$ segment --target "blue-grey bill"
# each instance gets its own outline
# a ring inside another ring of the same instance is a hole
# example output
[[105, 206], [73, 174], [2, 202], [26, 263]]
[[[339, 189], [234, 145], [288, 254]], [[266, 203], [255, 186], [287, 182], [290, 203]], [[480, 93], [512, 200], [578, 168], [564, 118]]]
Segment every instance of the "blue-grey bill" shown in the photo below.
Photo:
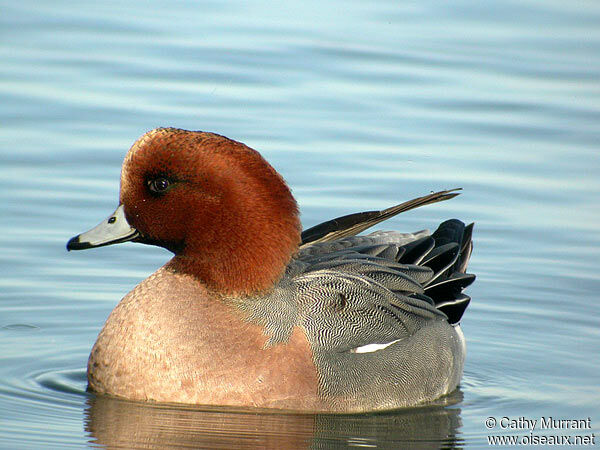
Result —
[[97, 247], [119, 243], [133, 240], [139, 236], [138, 231], [129, 224], [126, 219], [124, 214], [123, 205], [119, 205], [115, 212], [95, 227], [88, 231], [78, 235], [70, 239], [67, 244], [67, 250], [79, 250]]

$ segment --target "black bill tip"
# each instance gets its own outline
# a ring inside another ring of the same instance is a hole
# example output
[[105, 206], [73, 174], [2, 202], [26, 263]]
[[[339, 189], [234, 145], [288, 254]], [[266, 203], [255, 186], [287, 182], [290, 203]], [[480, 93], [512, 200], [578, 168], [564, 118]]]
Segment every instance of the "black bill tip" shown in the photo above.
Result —
[[67, 251], [88, 249], [93, 247], [93, 245], [88, 242], [81, 242], [80, 239], [80, 235], [77, 235], [69, 240], [67, 243], [66, 247]]

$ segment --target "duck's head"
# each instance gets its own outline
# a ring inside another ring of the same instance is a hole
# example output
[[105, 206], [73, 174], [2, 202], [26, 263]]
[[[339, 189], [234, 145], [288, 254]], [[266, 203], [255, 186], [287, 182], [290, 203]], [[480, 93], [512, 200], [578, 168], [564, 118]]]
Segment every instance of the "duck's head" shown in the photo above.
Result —
[[120, 203], [115, 212], [93, 229], [72, 238], [67, 245], [68, 250], [85, 249], [129, 241], [139, 242], [161, 246], [173, 252], [175, 256], [167, 267], [172, 270], [190, 274], [210, 288], [220, 293], [248, 295], [269, 289], [283, 273], [300, 240], [300, 225], [296, 203], [282, 177], [254, 150], [240, 143], [216, 134], [169, 128], [160, 128], [148, 132], [134, 143], [124, 160], [121, 176]]

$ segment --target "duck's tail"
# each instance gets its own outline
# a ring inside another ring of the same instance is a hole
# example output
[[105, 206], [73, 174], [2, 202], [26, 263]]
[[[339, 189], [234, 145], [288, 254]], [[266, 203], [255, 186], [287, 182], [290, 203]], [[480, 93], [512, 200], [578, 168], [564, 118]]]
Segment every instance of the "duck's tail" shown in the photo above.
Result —
[[[453, 198], [459, 194], [458, 188], [432, 193], [380, 211], [372, 211], [352, 214], [327, 221], [306, 230], [302, 234], [302, 241], [300, 249], [308, 254], [326, 255], [333, 250], [347, 249], [351, 248], [360, 253], [392, 259], [403, 264], [414, 264], [431, 268], [434, 274], [432, 278], [423, 284], [424, 294], [414, 293], [410, 295], [425, 300], [446, 314], [450, 323], [454, 324], [459, 322], [470, 301], [470, 297], [461, 292], [474, 281], [475, 275], [465, 273], [473, 247], [472, 240], [473, 223], [466, 225], [458, 219], [444, 221], [433, 234], [417, 238], [411, 242], [394, 246], [386, 245], [391, 243], [384, 236], [380, 243], [385, 245], [367, 246], [357, 250], [358, 240], [350, 245], [341, 245], [342, 242], [351, 240], [353, 236], [388, 218], [417, 207]], [[380, 252], [390, 250], [392, 255], [385, 255]]]
[[400, 257], [399, 262], [407, 264], [416, 264], [429, 267], [433, 270], [434, 276], [424, 284], [425, 294], [415, 294], [432, 303], [448, 316], [449, 322], [453, 324], [459, 322], [470, 301], [470, 297], [461, 292], [475, 280], [475, 275], [465, 273], [473, 247], [472, 239], [473, 223], [467, 225], [456, 219], [444, 221], [431, 236], [421, 238], [407, 245], [404, 254]]

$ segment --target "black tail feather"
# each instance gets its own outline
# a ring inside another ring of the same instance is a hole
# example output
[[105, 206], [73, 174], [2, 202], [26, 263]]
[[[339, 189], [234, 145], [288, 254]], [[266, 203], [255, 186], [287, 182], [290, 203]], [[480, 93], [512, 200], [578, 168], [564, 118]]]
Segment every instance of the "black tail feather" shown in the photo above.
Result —
[[455, 272], [449, 277], [437, 280], [434, 284], [428, 285], [425, 289], [425, 294], [435, 299], [442, 299], [446, 296], [453, 297], [461, 293], [463, 289], [470, 285], [475, 280], [475, 275], [471, 274], [466, 274]]
[[450, 323], [458, 323], [470, 301], [470, 297], [461, 292], [474, 281], [475, 275], [465, 273], [473, 246], [471, 240], [473, 228], [473, 224], [466, 226], [460, 220], [452, 219], [442, 223], [432, 235], [435, 245], [422, 259], [422, 265], [429, 267], [434, 271], [434, 277], [426, 284], [424, 295], [432, 299], [436, 307], [447, 315]]
[[404, 251], [398, 260], [399, 263], [406, 264], [419, 264], [428, 253], [435, 247], [435, 240], [431, 236], [427, 236], [416, 240], [402, 247]]
[[435, 306], [443, 312], [448, 316], [448, 320], [451, 324], [455, 324], [459, 322], [463, 315], [470, 302], [470, 297], [464, 294], [459, 294], [453, 301], [449, 301]]
[[434, 277], [429, 281], [428, 285], [450, 273], [451, 273], [459, 255], [459, 246], [455, 243], [449, 242], [438, 247], [436, 242], [436, 246], [426, 257], [423, 261], [422, 265], [429, 267], [434, 271]]

